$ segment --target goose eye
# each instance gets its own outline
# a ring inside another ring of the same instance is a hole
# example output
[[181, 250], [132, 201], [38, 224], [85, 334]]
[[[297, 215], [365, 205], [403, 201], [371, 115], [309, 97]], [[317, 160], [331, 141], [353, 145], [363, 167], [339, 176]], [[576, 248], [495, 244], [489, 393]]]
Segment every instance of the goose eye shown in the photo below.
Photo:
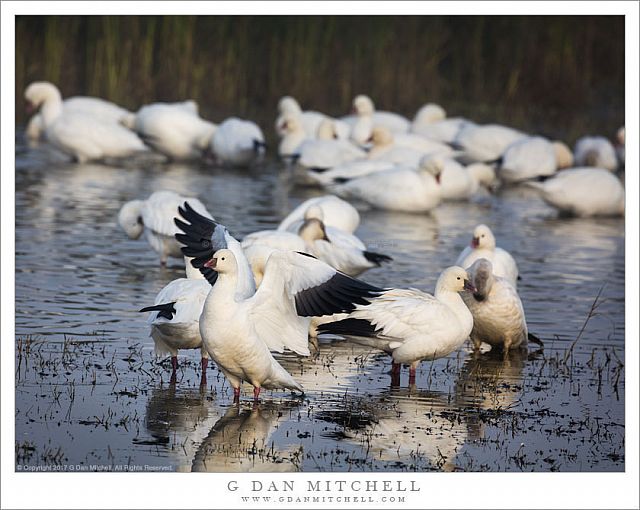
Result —
[[482, 233], [481, 238], [484, 238], [486, 236], [483, 234]]
[[460, 280], [462, 278], [458, 277], [457, 276], [457, 280]]
[[223, 256], [221, 260], [224, 261], [225, 259]]

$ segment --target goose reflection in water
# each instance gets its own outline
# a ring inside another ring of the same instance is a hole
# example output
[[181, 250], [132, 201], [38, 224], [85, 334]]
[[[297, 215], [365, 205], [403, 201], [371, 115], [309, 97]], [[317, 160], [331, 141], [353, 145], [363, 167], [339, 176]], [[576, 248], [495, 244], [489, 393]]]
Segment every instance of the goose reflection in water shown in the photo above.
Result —
[[523, 372], [529, 359], [534, 359], [539, 356], [542, 350], [530, 351], [519, 349], [509, 351], [506, 355], [498, 349], [494, 349], [484, 354], [477, 352], [471, 354], [466, 360], [456, 384], [455, 395], [456, 407], [470, 411], [465, 414], [470, 440], [481, 439], [485, 436], [485, 426], [480, 411], [509, 411], [519, 404], [523, 395]]
[[193, 459], [191, 470], [195, 472], [290, 472], [299, 470], [297, 452], [292, 449], [284, 450], [276, 449], [275, 441], [269, 442], [272, 435], [278, 427], [280, 422], [288, 421], [290, 412], [300, 404], [296, 401], [276, 402], [271, 401], [246, 407], [238, 405], [231, 406], [224, 415], [215, 424], [200, 445]]
[[175, 382], [154, 388], [146, 408], [145, 427], [151, 438], [147, 439], [143, 438], [134, 439], [134, 443], [138, 445], [166, 445], [168, 455], [172, 458], [178, 471], [189, 470], [189, 465], [202, 439], [210, 428], [220, 417], [221, 413], [207, 396], [206, 387], [177, 387]]

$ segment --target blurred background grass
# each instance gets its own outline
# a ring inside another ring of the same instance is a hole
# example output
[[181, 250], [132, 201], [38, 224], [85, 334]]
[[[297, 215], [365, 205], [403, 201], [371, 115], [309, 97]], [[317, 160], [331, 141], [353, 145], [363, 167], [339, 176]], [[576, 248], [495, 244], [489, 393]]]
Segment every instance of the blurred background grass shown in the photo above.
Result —
[[397, 111], [411, 117], [425, 101], [440, 102], [451, 116], [463, 115], [479, 122], [498, 122], [570, 141], [585, 133], [601, 133], [610, 137], [624, 121], [624, 16], [159, 16], [19, 16], [16, 21], [16, 123], [25, 122], [22, 96], [25, 86], [33, 80], [49, 80], [60, 86], [63, 96], [92, 95], [103, 97], [134, 110], [151, 101], [198, 100], [202, 115], [215, 121], [232, 114], [257, 118], [270, 132], [277, 101], [284, 93], [294, 95], [305, 109], [317, 109], [335, 115], [348, 113], [353, 95], [367, 92], [374, 100], [377, 108]]

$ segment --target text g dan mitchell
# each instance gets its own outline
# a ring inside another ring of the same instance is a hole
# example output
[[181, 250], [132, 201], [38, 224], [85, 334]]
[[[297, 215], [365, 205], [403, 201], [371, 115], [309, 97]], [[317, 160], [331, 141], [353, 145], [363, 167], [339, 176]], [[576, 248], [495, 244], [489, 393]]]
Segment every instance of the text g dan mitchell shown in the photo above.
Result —
[[232, 492], [240, 490], [242, 491], [261, 492], [293, 492], [297, 490], [304, 490], [310, 492], [418, 492], [421, 490], [414, 480], [407, 481], [399, 480], [394, 481], [386, 480], [320, 480], [314, 481], [305, 479], [304, 484], [292, 480], [264, 482], [256, 480], [249, 481], [241, 484], [237, 481], [233, 480], [227, 483], [227, 489]]

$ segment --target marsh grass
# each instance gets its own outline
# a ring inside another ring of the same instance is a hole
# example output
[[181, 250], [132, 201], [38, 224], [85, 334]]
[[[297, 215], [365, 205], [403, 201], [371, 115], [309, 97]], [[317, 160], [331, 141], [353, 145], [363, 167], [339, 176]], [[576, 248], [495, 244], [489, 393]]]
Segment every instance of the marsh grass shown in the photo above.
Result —
[[[358, 93], [370, 94], [380, 109], [390, 109], [411, 116], [425, 101], [442, 103], [452, 115], [464, 115], [481, 122], [495, 121], [571, 140], [587, 132], [613, 133], [624, 121], [624, 17], [617, 16], [367, 16], [19, 16], [16, 21], [16, 102], [21, 105], [23, 89], [30, 81], [46, 79], [60, 85], [64, 97], [84, 94], [104, 97], [134, 110], [147, 101], [194, 99], [200, 103], [202, 114], [216, 120], [225, 115], [271, 115], [281, 94], [292, 94], [306, 107], [339, 115], [349, 111], [352, 97]], [[24, 122], [24, 110], [17, 108], [16, 121]]]

